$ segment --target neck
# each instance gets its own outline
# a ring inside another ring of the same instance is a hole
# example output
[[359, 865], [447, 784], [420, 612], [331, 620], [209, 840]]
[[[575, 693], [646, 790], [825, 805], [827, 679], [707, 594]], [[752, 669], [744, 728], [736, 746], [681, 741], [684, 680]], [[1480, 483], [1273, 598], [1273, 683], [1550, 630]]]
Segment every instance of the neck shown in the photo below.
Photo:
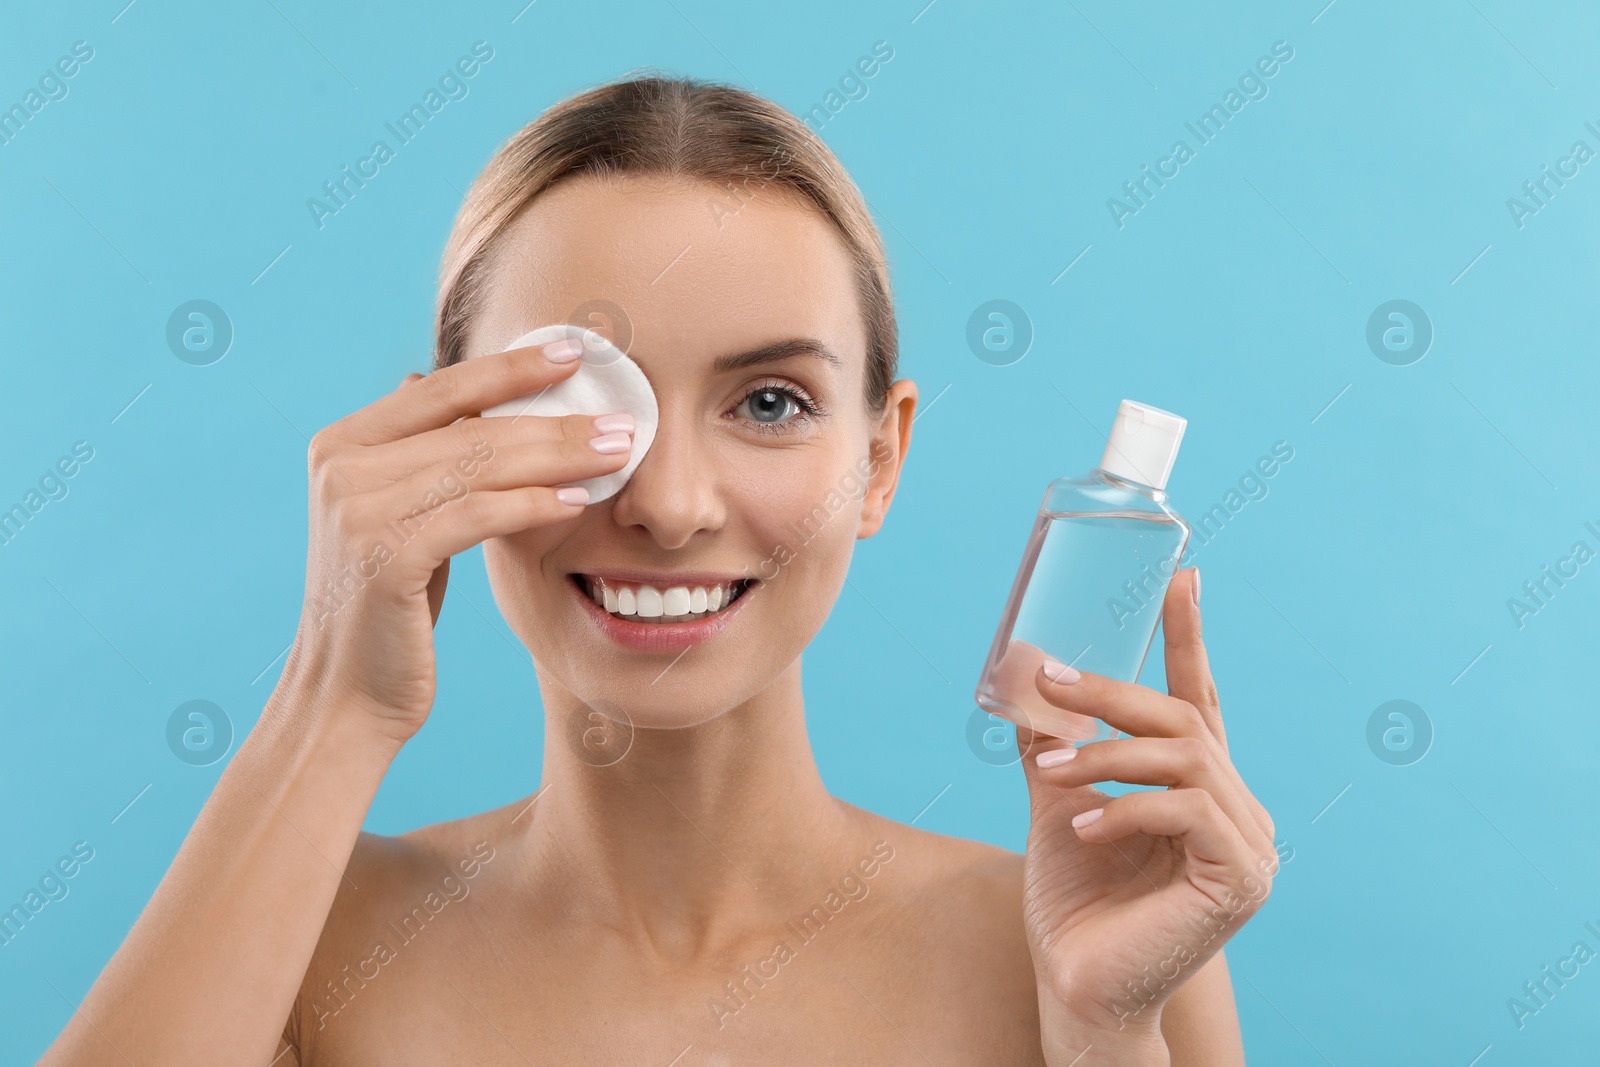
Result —
[[645, 730], [596, 716], [575, 697], [541, 676], [547, 714], [543, 788], [523, 824], [531, 880], [544, 900], [560, 903], [562, 914], [596, 923], [651, 944], [663, 958], [685, 961], [778, 925], [818, 886], [832, 882], [857, 859], [867, 832], [847, 807], [827, 794], [808, 743], [798, 661], [748, 702], [695, 727]]

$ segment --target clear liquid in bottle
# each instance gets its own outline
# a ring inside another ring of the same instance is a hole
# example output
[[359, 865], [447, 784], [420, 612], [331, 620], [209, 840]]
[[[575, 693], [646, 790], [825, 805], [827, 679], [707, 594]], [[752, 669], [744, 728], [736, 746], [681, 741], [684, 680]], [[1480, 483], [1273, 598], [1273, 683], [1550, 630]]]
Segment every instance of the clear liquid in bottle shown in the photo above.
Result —
[[1033, 679], [1047, 656], [1082, 670], [1129, 682], [1137, 681], [1153, 640], [1166, 590], [1179, 566], [1190, 535], [1190, 525], [1168, 505], [1164, 488], [1187, 421], [1171, 413], [1123, 400], [1101, 466], [1080, 479], [1058, 479], [1049, 484], [974, 696], [984, 710], [1037, 732], [1078, 742], [1107, 739], [1116, 733], [1100, 720], [1056, 707], [1039, 694]]

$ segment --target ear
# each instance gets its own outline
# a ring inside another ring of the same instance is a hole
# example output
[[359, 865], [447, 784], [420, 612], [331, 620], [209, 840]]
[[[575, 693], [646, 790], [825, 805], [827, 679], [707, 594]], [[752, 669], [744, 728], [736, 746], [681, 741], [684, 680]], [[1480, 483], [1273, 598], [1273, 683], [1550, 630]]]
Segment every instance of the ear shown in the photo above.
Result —
[[900, 471], [910, 444], [918, 393], [915, 383], [908, 379], [899, 379], [891, 385], [886, 400], [884, 415], [869, 445], [869, 455], [861, 462], [867, 481], [858, 523], [857, 540], [873, 536], [881, 527], [898, 485]]

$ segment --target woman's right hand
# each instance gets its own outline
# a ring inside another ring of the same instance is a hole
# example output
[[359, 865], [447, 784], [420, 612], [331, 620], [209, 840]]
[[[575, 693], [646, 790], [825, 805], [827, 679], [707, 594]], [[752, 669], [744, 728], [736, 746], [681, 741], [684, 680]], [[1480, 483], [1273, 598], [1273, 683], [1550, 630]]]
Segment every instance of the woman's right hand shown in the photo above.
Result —
[[[309, 539], [306, 594], [302, 618], [283, 676], [329, 698], [321, 706], [363, 709], [382, 734], [401, 744], [425, 722], [436, 693], [436, 673], [432, 631], [444, 594], [450, 557], [489, 538], [568, 521], [581, 515], [588, 494], [565, 484], [621, 470], [631, 453], [633, 422], [628, 414], [481, 418], [477, 412], [564, 380], [581, 364], [582, 342], [568, 338], [535, 348], [519, 348], [457, 363], [426, 375], [409, 375], [394, 392], [317, 432], [309, 450]], [[593, 447], [607, 437], [619, 450], [606, 454]]]
[[[311, 444], [307, 596], [296, 638], [279, 684], [220, 778], [150, 902], [40, 1064], [57, 1067], [109, 1064], [288, 1064], [284, 1022], [297, 1014], [295, 1005], [374, 796], [398, 749], [424, 723], [435, 695], [434, 622], [450, 556], [489, 538], [575, 520], [585, 505], [557, 498], [562, 485], [622, 469], [632, 448], [628, 416], [477, 417], [475, 413], [566, 379], [580, 366], [581, 342], [562, 349], [524, 348], [488, 355], [406, 380], [392, 393], [318, 432]], [[590, 443], [609, 430], [619, 451], [603, 454]]]

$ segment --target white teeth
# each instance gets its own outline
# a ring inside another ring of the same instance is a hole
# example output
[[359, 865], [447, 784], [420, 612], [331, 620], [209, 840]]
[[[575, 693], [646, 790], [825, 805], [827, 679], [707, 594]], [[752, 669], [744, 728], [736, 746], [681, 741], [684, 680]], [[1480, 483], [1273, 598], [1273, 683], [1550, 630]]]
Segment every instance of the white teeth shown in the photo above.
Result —
[[707, 586], [673, 586], [663, 590], [645, 583], [617, 584], [585, 576], [583, 583], [591, 598], [608, 612], [640, 621], [651, 620], [665, 623], [687, 621], [707, 616], [725, 608], [732, 600], [737, 582]]
[[671, 616], [687, 615], [690, 611], [691, 599], [689, 591], [686, 587], [677, 586], [666, 589], [662, 595], [662, 613]]

